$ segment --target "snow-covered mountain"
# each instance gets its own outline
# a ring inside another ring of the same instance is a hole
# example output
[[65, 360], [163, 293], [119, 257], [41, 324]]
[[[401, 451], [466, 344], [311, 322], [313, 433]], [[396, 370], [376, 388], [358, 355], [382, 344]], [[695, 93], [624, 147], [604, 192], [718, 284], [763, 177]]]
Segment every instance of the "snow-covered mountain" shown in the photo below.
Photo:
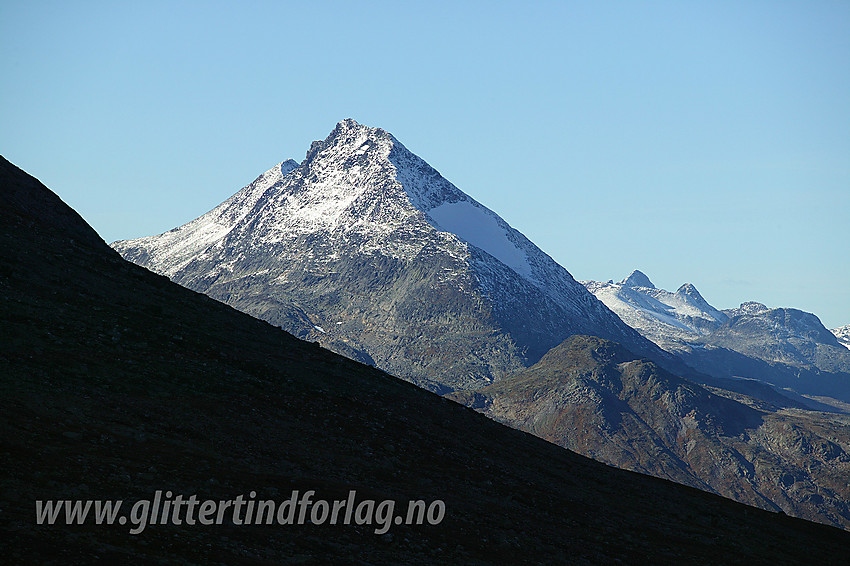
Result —
[[385, 130], [363, 126], [350, 119], [340, 122], [325, 140], [314, 142], [300, 165], [288, 160], [272, 168], [218, 207], [187, 224], [160, 235], [113, 243], [113, 247], [129, 260], [166, 275], [173, 280], [340, 352], [437, 390], [480, 386], [537, 361], [545, 352], [572, 334], [590, 334], [617, 341], [635, 351], [667, 363], [678, 363], [615, 316], [564, 269], [501, 218], [454, 186]]
[[656, 288], [648, 277], [640, 271], [636, 270], [620, 283], [609, 282], [583, 281], [584, 286], [625, 322], [664, 349], [675, 352], [690, 342], [698, 341], [700, 337], [706, 335], [729, 318], [726, 314], [711, 306], [690, 282], [683, 284], [675, 293]]
[[[623, 320], [662, 348], [677, 355], [687, 364], [705, 374], [724, 380], [718, 384], [724, 387], [775, 401], [772, 391], [761, 390], [752, 383], [740, 379], [757, 380], [783, 389], [798, 402], [821, 408], [828, 408], [816, 404], [829, 399], [839, 399], [843, 410], [849, 410], [845, 404], [850, 403], [850, 354], [814, 314], [791, 308], [770, 308], [758, 302], [746, 302], [733, 309], [719, 310], [709, 304], [692, 284], [686, 283], [674, 293], [656, 288], [645, 274], [636, 271], [619, 283], [588, 281], [582, 283]], [[796, 398], [797, 394], [808, 396], [809, 400]]]

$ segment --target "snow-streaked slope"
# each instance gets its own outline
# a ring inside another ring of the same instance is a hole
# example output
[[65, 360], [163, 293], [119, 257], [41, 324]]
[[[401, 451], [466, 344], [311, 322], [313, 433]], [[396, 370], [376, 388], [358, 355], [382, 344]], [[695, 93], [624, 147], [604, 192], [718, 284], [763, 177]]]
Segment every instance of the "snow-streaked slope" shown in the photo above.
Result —
[[850, 325], [846, 325], [830, 330], [836, 337], [841, 344], [850, 349]]
[[208, 214], [165, 234], [112, 244], [125, 258], [167, 275], [176, 281], [360, 360], [373, 360], [380, 367], [404, 377], [430, 379], [452, 387], [481, 384], [533, 362], [570, 334], [592, 334], [620, 342], [638, 353], [668, 362], [672, 359], [615, 316], [563, 268], [499, 216], [458, 189], [386, 131], [343, 120], [324, 141], [314, 142], [298, 167], [270, 171]]
[[169, 277], [173, 276], [196, 256], [224, 238], [237, 224], [245, 218], [266, 192], [297, 167], [297, 163], [291, 159], [276, 165], [214, 209], [184, 225], [159, 235], [124, 241], [115, 242], [112, 246], [121, 254], [132, 247], [144, 255], [131, 260]]

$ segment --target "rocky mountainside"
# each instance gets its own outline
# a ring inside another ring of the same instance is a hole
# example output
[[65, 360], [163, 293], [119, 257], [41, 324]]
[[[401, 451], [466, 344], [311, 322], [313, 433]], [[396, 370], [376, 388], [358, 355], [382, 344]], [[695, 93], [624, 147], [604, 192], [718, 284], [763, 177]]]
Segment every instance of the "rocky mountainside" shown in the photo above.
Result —
[[739, 308], [720, 311], [705, 301], [692, 284], [685, 284], [675, 293], [656, 289], [644, 274], [636, 272], [620, 283], [585, 281], [585, 286], [627, 323], [664, 349], [677, 355], [688, 365], [713, 378], [710, 383], [776, 403], [782, 395], [784, 405], [847, 412], [850, 406], [850, 353], [814, 314], [790, 308], [769, 308], [758, 302], [745, 302]]
[[623, 323], [557, 263], [490, 210], [459, 190], [387, 132], [345, 120], [323, 141], [314, 142], [299, 166], [290, 160], [273, 168], [214, 210], [189, 223], [160, 235], [113, 243], [123, 257], [300, 336], [439, 392], [481, 386], [533, 363], [568, 336], [580, 333], [600, 336], [623, 343], [632, 350], [686, 372], [682, 364]]
[[717, 493], [752, 505], [847, 528], [850, 527], [850, 417], [795, 410], [783, 410], [760, 403], [760, 410], [721, 396], [671, 374], [646, 359], [640, 359], [617, 344], [596, 338], [574, 336], [549, 352], [536, 365], [475, 392], [455, 392], [452, 397], [497, 420], [603, 462], [622, 468], [642, 472]]
[[[843, 563], [850, 533], [760, 510], [666, 481], [617, 470], [502, 425], [387, 374], [319, 348], [121, 259], [70, 209], [41, 184], [0, 157], [0, 315], [5, 333], [0, 345], [0, 451], [4, 464], [0, 473], [0, 551], [6, 562], [20, 564], [134, 563], [139, 564], [279, 563], [464, 564], [594, 564]], [[38, 499], [123, 500], [128, 503], [151, 497], [156, 489], [196, 495], [201, 499], [227, 500], [256, 489], [258, 499], [284, 500], [294, 490], [314, 489], [318, 498], [344, 498], [350, 489], [375, 500], [443, 499], [447, 512], [440, 525], [394, 525], [386, 535], [375, 535], [374, 525], [215, 525], [150, 525], [140, 535], [128, 535], [128, 525], [35, 526], [32, 503]]]

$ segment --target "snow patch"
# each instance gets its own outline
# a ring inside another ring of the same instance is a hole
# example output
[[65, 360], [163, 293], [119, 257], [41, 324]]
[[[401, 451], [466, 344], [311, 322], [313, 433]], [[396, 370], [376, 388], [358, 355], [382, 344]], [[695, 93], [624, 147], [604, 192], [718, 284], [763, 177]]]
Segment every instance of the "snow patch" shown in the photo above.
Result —
[[467, 201], [460, 201], [451, 203], [445, 203], [431, 209], [427, 213], [434, 222], [437, 229], [455, 234], [468, 243], [488, 253], [527, 279], [533, 279], [531, 267], [528, 262], [528, 258], [525, 252], [514, 244], [508, 237], [508, 229], [500, 224], [497, 218], [486, 211]]

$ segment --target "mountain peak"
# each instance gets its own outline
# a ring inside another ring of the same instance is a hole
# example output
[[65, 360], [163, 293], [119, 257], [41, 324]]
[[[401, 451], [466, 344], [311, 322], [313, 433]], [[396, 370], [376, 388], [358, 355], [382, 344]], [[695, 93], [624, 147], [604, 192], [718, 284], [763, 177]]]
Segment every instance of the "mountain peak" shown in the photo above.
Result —
[[689, 283], [685, 283], [674, 293], [679, 296], [688, 298], [696, 303], [702, 305], [704, 302], [707, 306], [707, 303], [693, 284]]
[[345, 143], [351, 143], [356, 141], [360, 143], [365, 139], [373, 139], [371, 140], [384, 139], [388, 140], [394, 143], [398, 143], [394, 136], [382, 128], [369, 126], [358, 122], [351, 118], [347, 118], [338, 122], [326, 139], [325, 142], [332, 140], [339, 139]]
[[[542, 257], [534, 246], [496, 214], [458, 189], [425, 161], [411, 152], [390, 133], [382, 129], [362, 125], [351, 119], [340, 121], [325, 141], [314, 142], [299, 173], [308, 183], [298, 186], [299, 193], [288, 193], [299, 202], [299, 208], [287, 217], [309, 215], [313, 224], [324, 223], [332, 230], [384, 233], [395, 230], [435, 230], [447, 234], [490, 255], [536, 286], [549, 279], [539, 270], [541, 264], [552, 261]], [[410, 250], [411, 238], [405, 238], [408, 242], [399, 247]]]
[[325, 139], [313, 141], [306, 155], [305, 161], [309, 164], [319, 157], [340, 156], [346, 158], [348, 163], [353, 163], [350, 157], [355, 156], [363, 156], [370, 149], [379, 149], [384, 159], [398, 141], [385, 130], [360, 124], [353, 119], [347, 118], [338, 123]]
[[346, 118], [337, 123], [336, 128], [356, 128], [361, 126], [357, 121], [352, 118]]
[[372, 134], [381, 134], [388, 135], [389, 133], [382, 128], [369, 126], [358, 122], [352, 118], [345, 118], [336, 124], [329, 137], [342, 133], [349, 132], [360, 132]]
[[[286, 174], [286, 161], [208, 213], [165, 234], [113, 244], [124, 257], [170, 277], [175, 281], [344, 352], [374, 361], [378, 367], [418, 382], [456, 388], [491, 381], [536, 360], [570, 334], [590, 334], [614, 340], [651, 357], [670, 358], [611, 313], [556, 262], [496, 214], [457, 188], [387, 131], [343, 119], [324, 140], [313, 142], [304, 161]], [[437, 367], [441, 360], [451, 360], [451, 367]], [[509, 353], [500, 352], [503, 341]]]
[[677, 290], [674, 296], [682, 301], [682, 302], [695, 308], [700, 312], [709, 314], [709, 317], [717, 321], [722, 321], [726, 319], [726, 315], [717, 310], [707, 302], [694, 285], [690, 283], [685, 283]]
[[638, 270], [634, 270], [627, 278], [620, 282], [621, 285], [628, 287], [640, 287], [654, 289], [656, 288], [649, 278], [642, 272]]

